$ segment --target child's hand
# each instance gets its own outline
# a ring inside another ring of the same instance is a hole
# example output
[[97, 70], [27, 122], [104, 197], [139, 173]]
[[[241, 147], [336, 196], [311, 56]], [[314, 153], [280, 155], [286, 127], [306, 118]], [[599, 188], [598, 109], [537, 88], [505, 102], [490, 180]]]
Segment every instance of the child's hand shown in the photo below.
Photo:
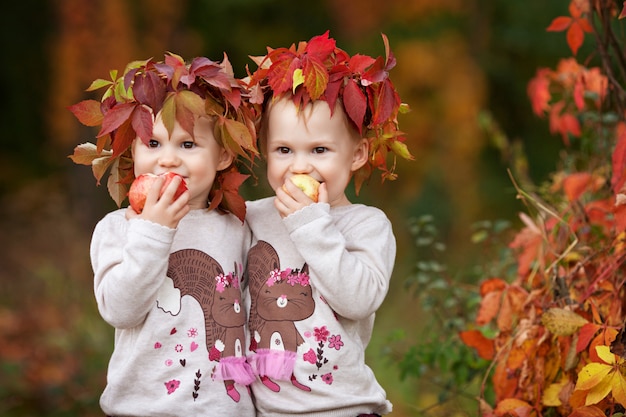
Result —
[[[280, 214], [283, 218], [307, 206], [315, 203], [312, 199], [307, 196], [304, 192], [289, 180], [286, 180], [284, 185], [285, 189], [281, 187], [276, 190], [276, 197], [274, 201], [274, 204]], [[322, 183], [319, 188], [319, 195], [318, 202], [328, 203], [328, 194], [326, 188], [326, 184]]]
[[189, 191], [186, 191], [178, 197], [175, 201], [174, 196], [182, 179], [180, 176], [172, 180], [160, 197], [159, 194], [165, 180], [164, 178], [158, 178], [151, 187], [147, 195], [145, 205], [141, 214], [136, 213], [130, 206], [127, 208], [126, 215], [127, 219], [136, 218], [140, 218], [154, 222], [170, 228], [176, 228], [180, 220], [189, 212], [190, 208], [188, 204], [189, 196]]

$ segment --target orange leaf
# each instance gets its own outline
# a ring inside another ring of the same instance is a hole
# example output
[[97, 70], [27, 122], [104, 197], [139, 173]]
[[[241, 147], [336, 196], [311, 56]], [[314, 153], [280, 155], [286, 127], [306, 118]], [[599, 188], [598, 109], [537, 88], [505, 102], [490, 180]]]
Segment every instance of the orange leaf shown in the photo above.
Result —
[[494, 341], [486, 337], [478, 330], [468, 330], [459, 332], [459, 335], [462, 341], [469, 347], [474, 348], [479, 356], [484, 359], [489, 360], [493, 360], [495, 353], [495, 348]]
[[568, 175], [563, 181], [563, 187], [565, 194], [570, 202], [578, 200], [582, 194], [586, 191], [592, 191], [590, 186], [592, 183], [593, 178], [590, 173], [582, 172], [579, 172]]
[[516, 398], [508, 398], [499, 402], [496, 407], [494, 411], [496, 416], [519, 417], [524, 417], [529, 415], [532, 409], [531, 405], [524, 401]]
[[511, 372], [504, 361], [498, 361], [492, 379], [497, 401], [506, 398], [514, 397], [518, 383], [518, 377], [515, 376], [515, 373]]
[[579, 407], [574, 409], [571, 414], [568, 415], [568, 417], [605, 417], [606, 415], [603, 410], [595, 406], [585, 406]]
[[574, 24], [569, 27], [566, 34], [567, 42], [574, 55], [576, 55], [578, 50], [583, 43], [584, 37], [584, 31], [582, 27], [578, 24]]
[[549, 108], [549, 103], [551, 98], [551, 94], [549, 89], [550, 83], [549, 77], [551, 73], [551, 70], [544, 68], [538, 70], [535, 76], [528, 84], [527, 89], [527, 93], [531, 100], [533, 112], [538, 116], [542, 116]]
[[506, 288], [508, 284], [503, 280], [499, 278], [492, 278], [485, 280], [481, 283], [480, 288], [480, 295], [484, 297], [487, 294], [494, 291], [501, 291]]
[[569, 27], [572, 22], [573, 19], [571, 17], [561, 16], [554, 19], [553, 20], [546, 30], [548, 31], [552, 31], [556, 32], [563, 31]]
[[481, 300], [479, 310], [477, 314], [476, 320], [476, 324], [481, 325], [486, 324], [490, 322], [496, 317], [500, 310], [501, 301], [502, 297], [502, 291], [494, 291], [486, 294]]

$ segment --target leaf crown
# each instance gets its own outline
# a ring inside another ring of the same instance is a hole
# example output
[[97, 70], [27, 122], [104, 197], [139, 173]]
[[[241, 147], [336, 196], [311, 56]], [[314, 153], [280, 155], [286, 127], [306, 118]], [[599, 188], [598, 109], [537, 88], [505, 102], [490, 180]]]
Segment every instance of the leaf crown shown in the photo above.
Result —
[[[269, 100], [290, 97], [299, 110], [316, 99], [326, 101], [333, 113], [337, 100], [341, 102], [346, 115], [362, 137], [369, 139], [369, 162], [355, 174], [355, 186], [357, 194], [361, 186], [370, 176], [374, 167], [382, 171], [382, 180], [396, 180], [395, 168], [397, 156], [409, 160], [414, 159], [405, 143], [405, 134], [399, 130], [397, 114], [409, 112], [409, 106], [402, 102], [389, 76], [389, 72], [397, 63], [389, 47], [388, 37], [382, 33], [386, 56], [374, 58], [366, 55], [356, 54], [352, 56], [336, 46], [336, 41], [326, 33], [316, 36], [306, 42], [300, 42], [297, 47], [293, 44], [288, 48], [267, 48], [267, 56], [251, 57], [258, 67], [254, 73], [249, 73], [248, 82], [251, 103], [267, 105]], [[394, 162], [389, 166], [387, 161], [390, 151]]]
[[[81, 123], [87, 126], [99, 127], [96, 144], [88, 143], [77, 146], [70, 157], [75, 163], [91, 165], [98, 184], [107, 171], [111, 171], [108, 181], [109, 193], [119, 207], [127, 195], [129, 186], [134, 178], [132, 158], [130, 150], [133, 141], [139, 137], [145, 144], [151, 139], [155, 115], [160, 112], [167, 131], [171, 135], [176, 122], [193, 137], [195, 120], [203, 115], [214, 118], [214, 136], [219, 143], [236, 156], [237, 162], [246, 161], [252, 164], [257, 154], [255, 122], [257, 111], [247, 102], [244, 85], [235, 77], [226, 53], [221, 64], [204, 57], [196, 57], [188, 64], [178, 55], [168, 52], [162, 61], [157, 62], [152, 59], [130, 62], [120, 77], [115, 69], [109, 73], [112, 80], [96, 79], [86, 91], [93, 91], [106, 88], [101, 100], [85, 100], [68, 107]], [[247, 176], [239, 173], [236, 163], [230, 168], [219, 173], [212, 190], [210, 207], [232, 212], [243, 220], [245, 213], [245, 204], [238, 191], [240, 185]]]

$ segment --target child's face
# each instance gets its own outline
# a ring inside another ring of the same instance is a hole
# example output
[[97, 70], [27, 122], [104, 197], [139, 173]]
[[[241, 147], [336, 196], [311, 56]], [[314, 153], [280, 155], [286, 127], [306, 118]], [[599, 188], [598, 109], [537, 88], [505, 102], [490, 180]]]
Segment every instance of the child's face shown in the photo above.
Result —
[[152, 138], [146, 146], [138, 137], [133, 144], [133, 155], [135, 176], [145, 173], [159, 174], [170, 171], [180, 175], [184, 178], [190, 193], [189, 206], [193, 209], [204, 208], [208, 207], [208, 196], [213, 184], [217, 171], [227, 168], [233, 160], [232, 156], [216, 142], [213, 133], [213, 124], [208, 118], [200, 118], [196, 120], [194, 131], [195, 139], [176, 122], [170, 138], [159, 113], [155, 121]]
[[286, 97], [271, 104], [269, 108], [266, 148], [268, 169], [267, 175], [270, 186], [275, 190], [282, 186], [288, 178], [295, 174], [307, 174], [326, 184], [330, 206], [350, 204], [344, 192], [350, 181], [353, 172], [365, 164], [368, 150], [367, 140], [358, 138], [358, 134], [349, 125], [341, 105], [337, 105], [331, 118], [328, 103], [320, 101], [308, 105], [299, 112], [291, 100]]

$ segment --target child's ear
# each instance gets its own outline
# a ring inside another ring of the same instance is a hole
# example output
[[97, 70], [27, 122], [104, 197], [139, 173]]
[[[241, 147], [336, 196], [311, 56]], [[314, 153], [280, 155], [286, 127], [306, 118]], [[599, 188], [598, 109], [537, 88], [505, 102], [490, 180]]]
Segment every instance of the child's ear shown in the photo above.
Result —
[[231, 165], [234, 160], [234, 155], [226, 149], [225, 148], [221, 148], [220, 157], [218, 161], [217, 171], [219, 171], [223, 170], [227, 168]]
[[354, 149], [353, 159], [351, 167], [351, 171], [354, 172], [356, 171], [366, 164], [368, 158], [369, 152], [369, 141], [365, 138], [361, 138], [358, 143]]

